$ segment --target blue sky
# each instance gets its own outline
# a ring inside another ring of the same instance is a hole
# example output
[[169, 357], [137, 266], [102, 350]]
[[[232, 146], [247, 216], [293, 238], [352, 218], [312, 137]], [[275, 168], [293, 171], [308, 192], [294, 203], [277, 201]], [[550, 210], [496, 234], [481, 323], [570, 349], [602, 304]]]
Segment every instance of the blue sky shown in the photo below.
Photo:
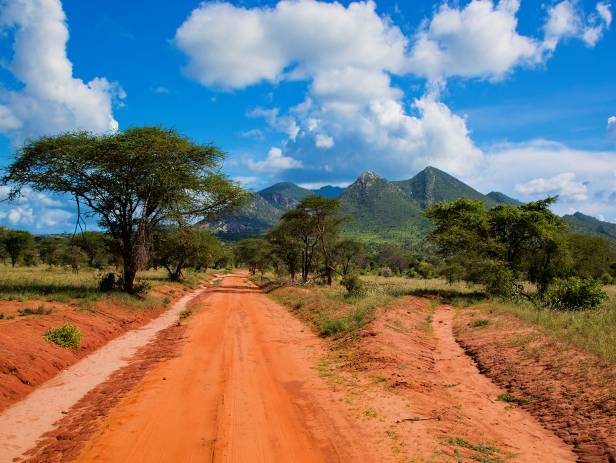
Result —
[[[198, 142], [213, 142], [229, 154], [224, 172], [253, 190], [284, 179], [310, 186], [350, 183], [364, 170], [372, 170], [392, 180], [408, 178], [427, 165], [439, 166], [484, 192], [498, 190], [527, 201], [559, 193], [558, 213], [577, 210], [616, 222], [616, 117], [616, 78], [616, 40], [611, 26], [612, 6], [606, 1], [549, 1], [483, 0], [451, 2], [320, 2], [308, 0], [285, 2], [160, 2], [100, 0], [3, 0], [0, 9], [0, 166], [9, 164], [13, 151], [25, 138], [77, 129], [105, 132], [148, 123], [174, 127]], [[19, 203], [0, 203], [0, 224], [41, 233], [70, 231], [74, 219], [70, 202], [28, 191]]]

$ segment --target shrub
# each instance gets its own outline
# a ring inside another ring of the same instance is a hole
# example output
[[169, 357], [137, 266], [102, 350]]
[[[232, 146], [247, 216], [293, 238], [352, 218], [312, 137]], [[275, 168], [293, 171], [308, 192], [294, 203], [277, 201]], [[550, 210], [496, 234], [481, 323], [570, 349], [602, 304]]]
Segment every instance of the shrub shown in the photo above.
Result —
[[66, 321], [62, 327], [48, 329], [44, 336], [44, 339], [54, 343], [61, 347], [66, 348], [78, 349], [80, 345], [81, 334], [78, 328]]
[[120, 276], [112, 272], [111, 272], [102, 276], [99, 282], [98, 286], [100, 291], [104, 292], [108, 292], [121, 289], [122, 285], [122, 280]]
[[345, 287], [349, 295], [357, 295], [362, 292], [363, 284], [361, 280], [357, 275], [353, 274], [349, 274], [344, 276], [341, 281], [340, 284]]
[[134, 282], [132, 294], [140, 296], [142, 296], [149, 292], [152, 287], [152, 285], [148, 282], [144, 280], [141, 280], [135, 283]]
[[601, 282], [605, 285], [609, 285], [614, 283], [614, 279], [609, 273], [605, 272], [601, 277]]
[[475, 328], [488, 326], [490, 324], [490, 320], [484, 319], [478, 319], [480, 320], [476, 320], [471, 323], [471, 327], [473, 327]]
[[18, 309], [18, 312], [19, 316], [36, 315], [48, 315], [52, 313], [52, 309], [46, 309], [42, 306], [39, 306], [37, 309], [29, 308]]
[[608, 297], [605, 291], [602, 290], [598, 281], [591, 279], [584, 279], [577, 277], [571, 277], [565, 280], [561, 279], [555, 280], [549, 288], [544, 298], [545, 305], [551, 308], [559, 310], [578, 310], [589, 309], [597, 307]]
[[328, 336], [332, 336], [348, 330], [348, 321], [343, 316], [342, 318], [330, 319], [323, 320], [320, 324], [320, 335], [325, 337]]
[[378, 275], [384, 277], [392, 277], [393, 275], [393, 271], [388, 267], [385, 267], [378, 269]]

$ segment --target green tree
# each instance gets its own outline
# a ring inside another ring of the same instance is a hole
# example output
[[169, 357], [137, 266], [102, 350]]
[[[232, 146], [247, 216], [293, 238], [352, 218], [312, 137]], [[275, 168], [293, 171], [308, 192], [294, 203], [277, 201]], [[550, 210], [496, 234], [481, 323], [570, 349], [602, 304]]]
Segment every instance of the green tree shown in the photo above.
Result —
[[324, 273], [328, 284], [332, 285], [332, 278], [335, 271], [334, 252], [339, 236], [340, 224], [348, 218], [339, 215], [340, 207], [339, 200], [326, 198], [316, 195], [309, 195], [302, 199], [296, 207], [284, 213], [281, 220], [286, 228], [301, 244], [301, 262], [302, 278], [305, 283], [315, 261], [315, 251], [319, 252], [323, 262]]
[[263, 273], [270, 263], [271, 261], [271, 248], [268, 242], [263, 239], [246, 239], [238, 242], [234, 250], [236, 259], [236, 264], [248, 266], [249, 270], [252, 275], [255, 275], [257, 271]]
[[3, 241], [4, 247], [11, 261], [12, 266], [14, 267], [20, 259], [24, 259], [35, 250], [35, 244], [34, 237], [28, 231], [7, 230], [3, 235]]
[[565, 223], [548, 209], [557, 198], [548, 198], [544, 200], [518, 206], [510, 205], [501, 205], [489, 210], [479, 201], [461, 199], [447, 203], [439, 203], [428, 209], [427, 215], [436, 225], [429, 238], [436, 244], [439, 254], [445, 259], [446, 269], [465, 269], [460, 276], [464, 279], [485, 284], [490, 291], [508, 293], [520, 278], [525, 278], [536, 284], [540, 294], [544, 293], [555, 278], [565, 275], [570, 265], [571, 258], [567, 244]]
[[12, 188], [8, 199], [17, 198], [23, 187], [29, 184], [34, 190], [69, 194], [75, 198], [79, 214], [97, 216], [101, 227], [112, 237], [117, 240], [123, 261], [123, 285], [126, 292], [133, 292], [136, 272], [147, 263], [153, 230], [163, 222], [187, 220], [197, 217], [210, 217], [238, 206], [245, 197], [245, 193], [220, 173], [219, 169], [225, 155], [213, 145], [197, 146], [174, 130], [157, 127], [135, 128], [109, 135], [95, 135], [87, 132], [69, 133], [28, 142], [18, 152], [16, 158], [1, 181]]
[[94, 231], [87, 231], [76, 234], [72, 239], [72, 244], [84, 252], [87, 257], [88, 266], [94, 268], [103, 268], [112, 260], [111, 255], [111, 245], [110, 238], [103, 233]]
[[206, 269], [216, 261], [223, 251], [220, 242], [208, 232], [196, 227], [186, 226], [173, 230], [159, 231], [155, 240], [154, 263], [163, 266], [168, 271], [169, 277], [172, 281], [180, 281], [183, 277], [183, 271], [188, 267], [199, 269]]
[[301, 243], [293, 233], [294, 229], [293, 225], [287, 221], [279, 223], [267, 233], [266, 238], [272, 247], [272, 252], [275, 257], [282, 262], [291, 278], [292, 281], [295, 281], [297, 272], [301, 265], [302, 248]]
[[340, 268], [340, 273], [343, 277], [349, 275], [357, 265], [357, 264], [363, 256], [364, 251], [364, 247], [362, 243], [353, 239], [343, 239], [336, 244], [334, 252], [335, 254], [335, 260]]

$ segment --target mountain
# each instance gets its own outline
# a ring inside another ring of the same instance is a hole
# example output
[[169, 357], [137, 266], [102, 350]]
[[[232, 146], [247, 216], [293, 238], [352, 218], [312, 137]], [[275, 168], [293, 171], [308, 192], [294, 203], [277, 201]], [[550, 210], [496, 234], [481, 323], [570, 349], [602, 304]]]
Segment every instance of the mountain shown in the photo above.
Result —
[[523, 203], [516, 199], [510, 197], [502, 193], [493, 191], [487, 194], [486, 196], [492, 199], [498, 205], [502, 204], [509, 205], [519, 205]]
[[279, 209], [286, 210], [294, 207], [305, 197], [313, 193], [312, 191], [301, 187], [291, 182], [282, 182], [260, 191], [258, 194], [260, 196], [273, 206]]
[[350, 217], [344, 229], [347, 234], [369, 240], [404, 241], [416, 243], [428, 231], [429, 223], [422, 210], [415, 202], [409, 201], [406, 195], [394, 182], [390, 182], [372, 172], [365, 172], [352, 184], [346, 189], [340, 198], [342, 213]]
[[326, 197], [326, 198], [335, 199], [339, 198], [344, 192], [345, 188], [330, 185], [326, 185], [318, 189], [310, 190], [315, 194]]
[[616, 224], [601, 221], [593, 217], [577, 212], [571, 215], [565, 215], [563, 218], [571, 230], [577, 233], [586, 234], [603, 237], [612, 243], [612, 247], [616, 247]]
[[[482, 201], [488, 208], [505, 204], [518, 205], [522, 202], [499, 192], [491, 192], [485, 195], [443, 171], [433, 167], [428, 167], [410, 179], [401, 181], [389, 181], [373, 172], [365, 172], [346, 188], [335, 187], [330, 185], [314, 190], [307, 189], [290, 182], [278, 183], [253, 194], [248, 203], [239, 211], [203, 225], [225, 239], [234, 239], [261, 235], [277, 222], [282, 214], [310, 194], [318, 194], [325, 197], [340, 199], [342, 213], [350, 217], [344, 226], [344, 234], [368, 241], [394, 242], [417, 249], [423, 246], [431, 225], [424, 214], [426, 208], [438, 202], [466, 198]], [[572, 231], [605, 237], [616, 247], [616, 225], [579, 213], [563, 216]]]
[[454, 200], [460, 198], [465, 198], [479, 200], [483, 202], [490, 207], [494, 207], [497, 203], [491, 198], [479, 192], [452, 176], [436, 168], [429, 166], [412, 178], [408, 180], [393, 182], [391, 183], [398, 186], [408, 199], [414, 202], [424, 209], [436, 203], [441, 202]]

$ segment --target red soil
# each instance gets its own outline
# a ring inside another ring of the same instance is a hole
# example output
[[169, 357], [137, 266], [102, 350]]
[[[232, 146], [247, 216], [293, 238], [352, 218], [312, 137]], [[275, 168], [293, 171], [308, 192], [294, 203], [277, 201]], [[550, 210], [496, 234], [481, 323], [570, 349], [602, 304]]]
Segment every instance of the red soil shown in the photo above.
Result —
[[530, 326], [510, 315], [493, 313], [489, 315], [492, 323], [482, 328], [473, 328], [471, 322], [478, 317], [486, 318], [474, 309], [463, 311], [456, 327], [456, 336], [468, 354], [475, 359], [481, 371], [515, 397], [529, 400], [522, 407], [537, 417], [544, 427], [552, 430], [567, 443], [573, 446], [578, 462], [596, 463], [603, 462], [616, 463], [616, 369], [592, 356], [581, 352], [562, 342], [555, 341], [536, 328]]
[[219, 286], [208, 291], [204, 307], [193, 315], [187, 329], [186, 340], [178, 356], [155, 367], [143, 379], [111, 412], [77, 460], [81, 462], [118, 462], [216, 461], [241, 462], [379, 462], [396, 461], [382, 456], [370, 445], [371, 437], [360, 424], [350, 420], [343, 404], [319, 377], [313, 367], [322, 347], [320, 341], [284, 309], [247, 283], [243, 277], [229, 276]]
[[[127, 331], [141, 326], [157, 316], [164, 310], [163, 305], [155, 309], [132, 309], [114, 305], [106, 300], [99, 301], [88, 311], [67, 304], [31, 300], [26, 302], [0, 301], [0, 313], [17, 315], [12, 320], [0, 319], [0, 412], [19, 400], [63, 369], [71, 365], [116, 337]], [[81, 347], [77, 350], [62, 348], [45, 340], [43, 336], [49, 328], [62, 326], [66, 321], [74, 325], [81, 331]], [[26, 307], [52, 309], [52, 313], [47, 315], [30, 315], [22, 317], [16, 314], [17, 309]], [[181, 296], [183, 292], [178, 285], [156, 287], [151, 294], [161, 296], [173, 289], [174, 293], [168, 297], [174, 299]]]

